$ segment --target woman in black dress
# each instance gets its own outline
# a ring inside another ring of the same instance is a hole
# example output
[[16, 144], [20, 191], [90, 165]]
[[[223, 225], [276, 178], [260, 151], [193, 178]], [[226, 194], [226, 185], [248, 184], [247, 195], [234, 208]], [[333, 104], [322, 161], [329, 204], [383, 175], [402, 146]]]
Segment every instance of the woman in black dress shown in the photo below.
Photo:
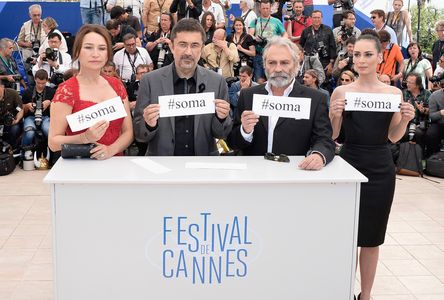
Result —
[[330, 112], [330, 117], [333, 129], [333, 139], [337, 138], [342, 124], [345, 131], [345, 141], [340, 155], [369, 179], [369, 183], [362, 183], [361, 189], [358, 236], [359, 260], [361, 279], [361, 300], [369, 300], [375, 276], [379, 252], [379, 245], [383, 244], [395, 187], [395, 168], [388, 145], [388, 140], [395, 142], [401, 139], [409, 122], [414, 116], [415, 111], [410, 103], [402, 102], [399, 112], [380, 112], [344, 111], [345, 105], [345, 92], [396, 94], [402, 97], [402, 93], [398, 88], [385, 85], [378, 80], [376, 71], [378, 63], [382, 62], [382, 49], [378, 38], [370, 34], [360, 35], [355, 45], [353, 59], [359, 77], [354, 83], [336, 88], [331, 97]]
[[239, 71], [242, 66], [247, 66], [253, 67], [253, 59], [256, 54], [255, 44], [254, 40], [251, 35], [247, 34], [244, 22], [242, 18], [236, 18], [233, 23], [233, 28], [232, 33], [228, 40], [236, 45], [238, 50], [239, 60], [234, 66], [234, 72], [235, 76], [239, 76]]

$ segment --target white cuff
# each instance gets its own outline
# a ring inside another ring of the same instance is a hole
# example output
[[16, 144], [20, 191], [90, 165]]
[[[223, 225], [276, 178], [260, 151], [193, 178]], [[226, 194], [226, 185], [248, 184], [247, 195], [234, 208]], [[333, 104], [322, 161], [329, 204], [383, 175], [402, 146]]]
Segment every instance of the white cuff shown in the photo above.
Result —
[[253, 141], [253, 136], [254, 128], [250, 134], [249, 132], [249, 134], [244, 131], [242, 126], [241, 124], [240, 129], [241, 135], [243, 136], [244, 140], [250, 143]]

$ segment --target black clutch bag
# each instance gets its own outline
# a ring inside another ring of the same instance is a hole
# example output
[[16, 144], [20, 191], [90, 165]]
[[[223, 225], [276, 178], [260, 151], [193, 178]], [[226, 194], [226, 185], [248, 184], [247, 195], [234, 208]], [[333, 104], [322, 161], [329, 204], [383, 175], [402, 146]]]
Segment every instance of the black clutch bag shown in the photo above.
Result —
[[92, 143], [88, 144], [62, 144], [61, 151], [61, 156], [64, 158], [90, 158], [91, 154], [90, 152], [96, 145]]

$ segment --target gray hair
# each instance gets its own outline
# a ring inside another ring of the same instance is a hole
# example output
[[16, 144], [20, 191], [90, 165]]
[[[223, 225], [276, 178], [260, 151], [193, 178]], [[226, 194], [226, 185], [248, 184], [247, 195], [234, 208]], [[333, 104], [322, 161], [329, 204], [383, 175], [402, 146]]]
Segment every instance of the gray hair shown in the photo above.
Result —
[[29, 6], [29, 13], [30, 15], [33, 9], [38, 9], [40, 12], [41, 14], [42, 10], [41, 5], [37, 4], [32, 4], [34, 5]]
[[263, 62], [264, 66], [265, 66], [268, 53], [271, 46], [286, 47], [287, 47], [291, 55], [297, 69], [298, 71], [299, 67], [300, 51], [297, 47], [290, 39], [279, 36], [273, 36], [273, 37], [269, 39], [263, 51]]
[[14, 44], [14, 41], [8, 38], [4, 38], [0, 40], [0, 50], [4, 50], [7, 49], [9, 43]]
[[438, 31], [440, 27], [444, 27], [444, 20], [438, 20], [435, 24], [435, 30]]
[[255, 3], [253, 0], [240, 0], [244, 2], [245, 2], [249, 10], [250, 9], [254, 9]]

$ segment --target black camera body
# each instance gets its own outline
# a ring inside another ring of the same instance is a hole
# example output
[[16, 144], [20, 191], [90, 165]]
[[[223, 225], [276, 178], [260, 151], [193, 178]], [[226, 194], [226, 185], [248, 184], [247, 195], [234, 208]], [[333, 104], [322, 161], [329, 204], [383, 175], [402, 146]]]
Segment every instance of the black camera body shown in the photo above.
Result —
[[267, 38], [261, 36], [257, 36], [256, 43], [258, 46], [264, 48], [268, 42]]
[[284, 20], [287, 21], [291, 21], [295, 20], [296, 16], [294, 15], [286, 15], [285, 17], [284, 15]]
[[43, 60], [49, 60], [56, 61], [58, 58], [58, 49], [46, 48], [45, 53], [46, 57], [47, 58]]
[[41, 45], [40, 40], [36, 40], [31, 42], [32, 46], [31, 46], [34, 53], [34, 54], [38, 54], [39, 53], [39, 49]]
[[329, 55], [327, 48], [323, 41], [318, 41], [317, 45], [317, 49], [316, 50], [319, 55], [320, 58], [327, 58]]
[[239, 77], [235, 76], [236, 77], [228, 77], [227, 76], [226, 81], [228, 88], [231, 87], [232, 84], [239, 81], [240, 80]]
[[353, 0], [341, 0], [342, 6], [343, 9], [346, 10], [353, 10], [354, 6], [354, 4]]
[[34, 117], [35, 123], [37, 127], [41, 126], [43, 114], [43, 99], [40, 98], [42, 97], [37, 97], [37, 99], [35, 99], [35, 103], [33, 103], [34, 111]]
[[355, 34], [353, 31], [353, 28], [350, 28], [345, 25], [342, 25], [340, 30], [341, 34], [341, 40], [344, 42], [351, 37], [356, 35]]
[[438, 83], [442, 85], [444, 84], [444, 71], [443, 73], [433, 76], [428, 80], [434, 84]]
[[0, 101], [0, 125], [10, 126], [13, 124], [15, 117], [15, 115], [6, 109], [6, 104], [4, 100], [2, 101]]

